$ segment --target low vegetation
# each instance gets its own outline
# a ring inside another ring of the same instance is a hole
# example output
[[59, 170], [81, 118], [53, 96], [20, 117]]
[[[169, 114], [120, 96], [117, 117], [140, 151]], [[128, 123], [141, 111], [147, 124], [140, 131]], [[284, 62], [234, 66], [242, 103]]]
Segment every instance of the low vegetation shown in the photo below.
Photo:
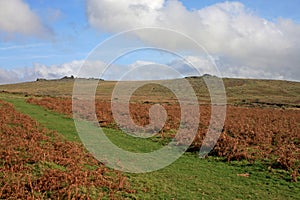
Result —
[[[96, 160], [84, 149], [76, 132], [72, 118], [72, 106], [71, 95], [73, 79], [51, 80], [41, 80], [29, 83], [1, 86], [0, 103], [0, 152], [0, 198], [26, 198], [45, 199], [49, 198], [72, 199], [82, 198], [87, 199], [239, 199], [297, 199], [300, 194], [300, 181], [297, 182], [300, 172], [300, 109], [300, 83], [283, 81], [224, 79], [229, 103], [224, 127], [216, 146], [205, 159], [200, 159], [198, 153], [210, 121], [210, 107], [205, 85], [202, 79], [198, 77], [187, 78], [193, 86], [199, 99], [201, 117], [197, 134], [188, 152], [168, 167], [154, 172], [142, 174], [131, 174], [119, 172], [108, 168]], [[136, 124], [143, 126], [149, 123], [149, 108], [158, 102], [166, 109], [168, 116], [167, 121], [162, 130], [154, 137], [147, 139], [137, 138], [124, 134], [114, 120], [111, 111], [111, 95], [115, 82], [100, 81], [96, 98], [96, 113], [100, 124], [111, 141], [121, 148], [134, 152], [147, 152], [160, 148], [174, 138], [176, 131], [180, 126], [180, 108], [175, 96], [165, 88], [151, 84], [147, 84], [135, 91], [131, 99], [130, 114]], [[181, 134], [182, 138], [175, 136], [179, 146], [185, 136]], [[133, 127], [127, 126], [125, 130], [134, 131]], [[177, 84], [181, 80], [172, 80]], [[187, 123], [184, 128], [189, 128]]]
[[117, 199], [122, 193], [131, 192], [128, 188], [128, 184], [125, 176], [116, 171], [107, 168], [96, 160], [84, 150], [84, 148], [78, 143], [67, 141], [60, 136], [55, 132], [43, 128], [35, 121], [28, 116], [15, 111], [11, 104], [0, 101], [0, 139], [0, 177], [0, 198], [11, 199], [50, 199], [97, 198], [104, 198]]

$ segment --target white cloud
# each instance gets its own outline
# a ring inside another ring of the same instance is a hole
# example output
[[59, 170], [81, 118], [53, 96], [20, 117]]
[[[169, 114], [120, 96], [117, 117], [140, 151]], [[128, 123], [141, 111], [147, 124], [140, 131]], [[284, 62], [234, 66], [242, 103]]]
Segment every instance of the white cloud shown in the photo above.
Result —
[[[267, 77], [274, 78], [281, 77], [285, 79], [300, 80], [300, 70], [299, 66], [300, 60], [300, 25], [291, 20], [285, 19], [279, 17], [277, 21], [269, 21], [261, 17], [254, 14], [240, 2], [229, 2], [219, 3], [197, 10], [188, 10], [182, 3], [177, 0], [145, 0], [141, 1], [135, 0], [123, 0], [119, 1], [107, 0], [87, 0], [86, 12], [90, 25], [99, 30], [104, 31], [117, 32], [140, 27], [163, 27], [172, 29], [189, 35], [202, 45], [214, 56], [219, 57], [219, 61], [222, 65], [221, 73], [228, 74], [231, 70], [233, 76], [251, 74], [257, 76], [256, 78], [264, 78], [267, 73]], [[164, 44], [166, 35], [159, 35], [149, 34], [140, 36], [139, 37], [153, 44]], [[179, 50], [184, 46], [183, 41], [177, 41], [172, 45]], [[243, 69], [247, 71], [242, 73]]]
[[28, 68], [25, 73], [24, 77], [42, 78], [51, 79], [62, 78], [60, 77], [67, 76], [76, 75], [79, 69], [83, 62], [84, 61], [78, 61], [76, 60], [69, 63], [65, 63], [60, 65], [54, 65], [48, 66], [41, 64], [37, 63], [36, 62], [32, 68]]
[[164, 0], [117, 0], [119, 1], [103, 0], [100, 1], [96, 0], [87, 0], [87, 7], [88, 19], [91, 25], [100, 29], [101, 30], [115, 31], [119, 31], [130, 28], [134, 28], [138, 26], [150, 26], [156, 24], [156, 18], [160, 14], [156, 11], [163, 7]]
[[0, 69], [0, 84], [13, 83], [21, 82], [34, 81], [38, 78], [53, 79], [57, 79], [66, 76], [76, 75], [77, 74], [79, 69], [83, 62], [84, 61], [76, 61], [76, 60], [69, 63], [65, 63], [60, 65], [55, 65], [47, 66], [42, 64], [36, 63], [31, 67], [25, 67], [8, 70], [2, 69]]
[[30, 8], [28, 4], [27, 4], [21, 0], [11, 0], [7, 1], [3, 0], [0, 0], [0, 35], [3, 39], [7, 40], [13, 38], [15, 34], [20, 34], [30, 36], [35, 35], [33, 36], [38, 36], [43, 37], [49, 35], [49, 30], [45, 27], [44, 27], [39, 18]]
[[[75, 60], [71, 62], [62, 64], [49, 66], [35, 62], [32, 67], [24, 67], [8, 70], [0, 68], [0, 84], [34, 81], [38, 78], [53, 79], [58, 79], [67, 76], [72, 76], [83, 78], [102, 78], [106, 80], [148, 80], [172, 78], [178, 78], [188, 76], [190, 71], [186, 66], [186, 63], [182, 60], [175, 60], [169, 63], [165, 64], [142, 60], [138, 60], [128, 65], [114, 64], [114, 63], [108, 66], [104, 61]], [[186, 59], [194, 63], [209, 62], [205, 60], [192, 57], [186, 58]]]
[[22, 67], [8, 70], [0, 68], [0, 84], [16, 83], [21, 82], [35, 81], [37, 78], [52, 79], [59, 79], [65, 76], [69, 76], [73, 75], [74, 77], [87, 78], [102, 78], [112, 80], [119, 80], [123, 74], [130, 70], [130, 66], [124, 66], [112, 64], [108, 68], [105, 62], [99, 61], [94, 61], [74, 60], [74, 61], [66, 63], [48, 66], [43, 64], [38, 63], [34, 63], [33, 66], [27, 67]]
[[155, 64], [157, 63], [150, 61], [138, 60], [133, 63], [128, 65], [130, 67], [128, 68], [134, 69], [132, 68], [142, 67], [148, 65]]
[[[63, 77], [72, 75], [76, 77], [87, 78], [102, 78], [106, 80], [151, 80], [181, 78], [189, 76], [209, 74], [214, 75], [218, 75], [218, 72], [215, 71], [209, 58], [203, 57], [186, 56], [182, 59], [175, 59], [166, 64], [162, 64], [155, 62], [142, 60], [138, 60], [128, 65], [112, 64], [108, 66], [103, 61], [93, 61], [75, 60], [71, 62], [58, 65], [53, 65], [49, 66], [37, 63], [36, 63], [31, 67], [24, 67], [10, 70], [2, 69], [0, 67], [0, 84], [34, 81], [38, 78], [53, 79], [58, 79]], [[279, 72], [266, 72], [259, 69], [255, 71], [248, 67], [244, 66], [226, 66], [223, 71], [223, 75], [227, 77], [258, 78], [256, 77], [267, 78], [285, 79]], [[213, 58], [217, 61], [218, 58]]]
[[15, 72], [11, 70], [1, 69], [0, 67], [0, 84], [9, 83], [13, 83], [18, 82], [17, 77], [18, 79], [18, 74]]

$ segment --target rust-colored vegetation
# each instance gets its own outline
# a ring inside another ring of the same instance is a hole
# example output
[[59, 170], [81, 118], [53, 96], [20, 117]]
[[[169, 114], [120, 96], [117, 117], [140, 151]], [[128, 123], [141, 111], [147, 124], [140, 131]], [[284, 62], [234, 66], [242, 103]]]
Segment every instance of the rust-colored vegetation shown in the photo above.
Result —
[[[296, 181], [299, 175], [300, 161], [300, 110], [289, 110], [269, 108], [252, 108], [232, 106], [227, 106], [227, 113], [224, 127], [216, 145], [210, 153], [212, 155], [223, 157], [228, 161], [245, 159], [251, 162], [259, 160], [263, 161], [273, 168], [279, 168], [289, 171], [294, 181]], [[61, 98], [30, 98], [27, 102], [42, 106], [60, 113], [71, 115], [72, 111], [72, 100]], [[162, 137], [169, 136], [173, 137], [176, 135], [167, 133], [173, 133], [180, 125], [180, 119], [181, 115], [179, 105], [175, 103], [170, 104], [166, 103], [163, 105], [167, 112], [168, 116], [166, 123], [160, 133]], [[210, 120], [211, 109], [209, 105], [200, 105], [200, 111], [201, 115], [198, 132], [190, 148], [197, 151], [203, 145], [203, 139], [207, 131]], [[130, 115], [135, 123], [143, 126], [149, 124], [149, 110], [151, 103], [134, 103], [130, 104]], [[96, 101], [96, 111], [100, 125], [111, 126], [116, 127], [111, 110], [111, 103], [108, 101]], [[175, 136], [179, 145], [189, 133], [187, 125], [186, 135]]]
[[38, 123], [33, 120], [28, 116], [15, 111], [12, 105], [0, 100], [0, 199], [98, 199], [106, 196], [111, 199], [119, 199], [121, 193], [130, 192], [128, 183], [125, 176], [116, 171], [110, 170], [96, 160], [78, 143], [67, 141], [63, 139], [56, 133], [40, 127]]

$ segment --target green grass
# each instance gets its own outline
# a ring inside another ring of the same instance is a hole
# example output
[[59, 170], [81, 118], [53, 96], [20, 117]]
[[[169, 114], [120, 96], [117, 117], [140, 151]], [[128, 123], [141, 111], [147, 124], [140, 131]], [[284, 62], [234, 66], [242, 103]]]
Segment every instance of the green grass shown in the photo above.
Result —
[[75, 129], [73, 119], [67, 116], [62, 115], [45, 109], [39, 106], [26, 103], [25, 102], [25, 98], [20, 96], [12, 95], [6, 95], [0, 94], [0, 99], [4, 100], [13, 104], [16, 110], [30, 116], [43, 126], [51, 130], [57, 131], [57, 132], [62, 134], [67, 139], [71, 141], [79, 141], [79, 138]]
[[66, 168], [64, 166], [58, 165], [52, 162], [45, 161], [41, 161], [36, 163], [31, 164], [27, 164], [27, 167], [29, 167], [33, 169], [33, 172], [32, 173], [37, 176], [39, 176], [47, 169], [54, 169], [62, 171], [66, 171]]
[[[300, 188], [298, 183], [290, 183], [275, 175], [268, 172], [262, 167], [254, 165], [243, 165], [242, 162], [233, 164], [230, 164], [218, 161], [214, 158], [204, 159], [199, 159], [196, 155], [190, 154], [185, 154], [173, 164], [161, 170], [152, 173], [131, 175], [130, 176], [134, 186], [138, 188], [145, 188], [148, 193], [141, 192], [135, 195], [139, 199], [299, 199]], [[249, 173], [251, 177], [241, 177], [236, 174]]]
[[[223, 162], [221, 158], [210, 157], [207, 159], [201, 159], [195, 154], [189, 153], [185, 153], [182, 157], [168, 167], [151, 173], [135, 174], [125, 173], [131, 185], [137, 192], [132, 194], [128, 194], [125, 198], [132, 199], [300, 199], [300, 182], [294, 183], [288, 181], [289, 177], [287, 173], [283, 171], [269, 171], [266, 166], [259, 163], [236, 162], [228, 163]], [[54, 130], [60, 133], [70, 140], [75, 140], [79, 141], [75, 129], [73, 120], [65, 116], [44, 109], [38, 106], [28, 104], [24, 102], [24, 98], [15, 96], [1, 95], [0, 98], [13, 103], [18, 111], [22, 112], [29, 115], [41, 124], [49, 129]], [[163, 143], [155, 142], [158, 138], [145, 140], [131, 137], [119, 131], [110, 129], [104, 129], [107, 135], [114, 143], [123, 148], [130, 151], [141, 152], [148, 152], [160, 147]], [[250, 177], [241, 177], [236, 174], [249, 173]]]

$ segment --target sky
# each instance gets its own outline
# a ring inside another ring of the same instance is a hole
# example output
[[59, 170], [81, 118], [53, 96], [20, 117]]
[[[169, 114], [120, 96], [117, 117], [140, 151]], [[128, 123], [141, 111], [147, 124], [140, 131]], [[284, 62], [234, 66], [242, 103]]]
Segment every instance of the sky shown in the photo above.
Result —
[[[167, 70], [162, 69], [159, 74], [157, 70], [151, 71], [151, 65], [166, 66], [178, 71], [181, 76], [201, 75], [207, 73], [225, 77], [271, 79], [300, 81], [300, 21], [300, 0], [272, 1], [268, 0], [230, 1], [202, 0], [77, 0], [68, 1], [53, 0], [0, 0], [0, 84], [34, 81], [38, 78], [54, 79], [69, 75], [119, 80], [135, 69], [139, 68], [143, 69], [131, 76], [125, 76], [134, 79], [143, 79], [160, 78], [176, 78]], [[188, 38], [201, 46], [203, 52], [197, 53], [191, 42], [185, 40]], [[130, 31], [149, 27], [156, 28], [162, 31]], [[125, 51], [133, 46], [137, 48], [142, 47], [152, 47], [129, 52]], [[129, 31], [132, 37], [127, 35], [123, 32]], [[105, 48], [105, 44], [113, 45]], [[117, 58], [111, 60], [113, 54]], [[84, 67], [88, 68], [81, 72]]]

